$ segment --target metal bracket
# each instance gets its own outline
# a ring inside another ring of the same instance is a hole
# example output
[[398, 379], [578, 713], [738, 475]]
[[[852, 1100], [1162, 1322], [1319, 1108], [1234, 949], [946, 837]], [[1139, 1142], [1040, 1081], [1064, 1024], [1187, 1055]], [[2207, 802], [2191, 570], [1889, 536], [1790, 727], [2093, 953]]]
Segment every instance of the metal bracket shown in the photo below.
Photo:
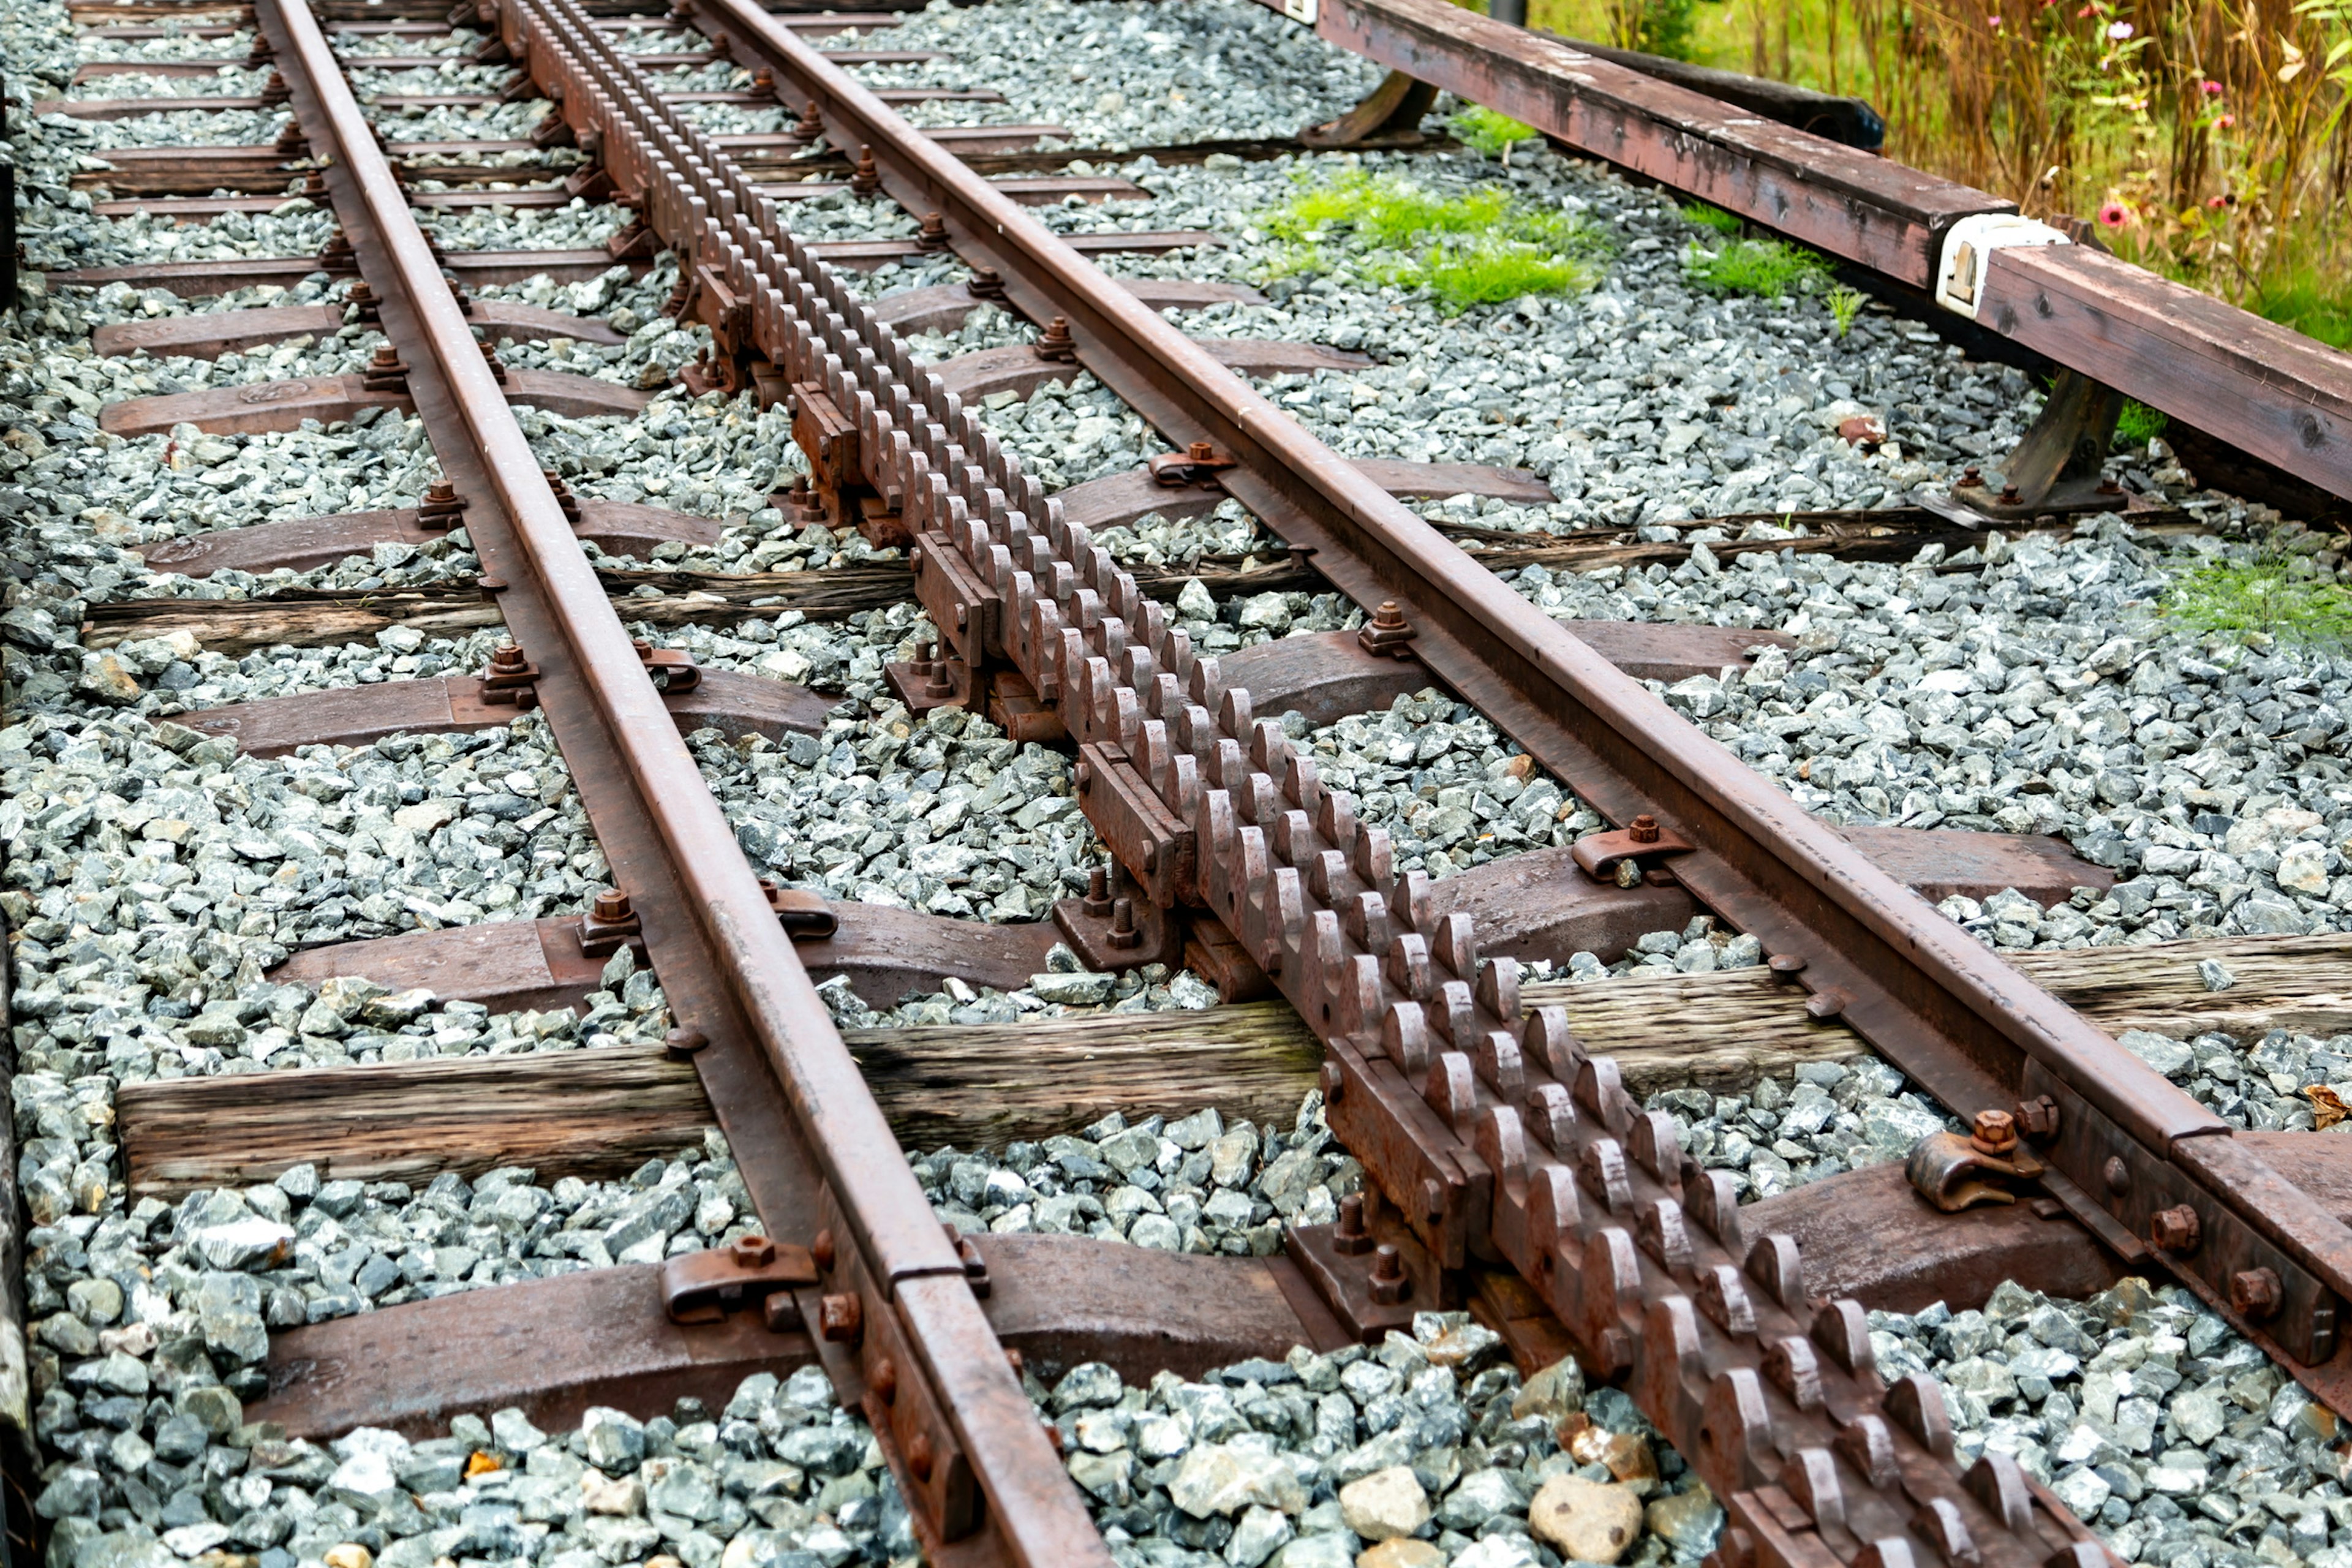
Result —
[[[1355, 107], [1338, 119], [1301, 130], [1297, 139], [1312, 148], [1334, 149], [1360, 145], [1375, 140], [1390, 144], [1409, 144], [1421, 142], [1420, 122], [1435, 107], [1437, 86], [1393, 69]], [[1286, 8], [1294, 19], [1312, 22], [1316, 0], [1292, 0], [1303, 4], [1307, 15], [1302, 18]]]
[[1116, 973], [1156, 963], [1173, 965], [1182, 961], [1186, 923], [1178, 912], [1153, 903], [1116, 862], [1108, 871], [1099, 866], [1092, 869], [1087, 895], [1055, 901], [1052, 917], [1074, 953], [1088, 970]]
[[1155, 486], [1171, 489], [1216, 485], [1215, 473], [1237, 467], [1237, 458], [1207, 441], [1190, 442], [1186, 451], [1157, 454], [1147, 459], [1146, 467]]
[[782, 888], [772, 879], [761, 879], [759, 886], [785, 932], [795, 942], [823, 940], [832, 937], [838, 928], [837, 915], [828, 901], [817, 894], [802, 889]]
[[[1571, 857], [1580, 868], [1598, 882], [1615, 881], [1625, 888], [1637, 885], [1645, 864], [1668, 855], [1691, 851], [1696, 847], [1675, 832], [1658, 824], [1649, 814], [1641, 814], [1624, 829], [1589, 835], [1571, 846]], [[1628, 866], [1635, 868], [1634, 880], [1625, 880]]]
[[2000, 469], [2002, 483], [1998, 491], [1971, 468], [1950, 488], [1950, 499], [1967, 510], [1996, 521], [2022, 520], [2038, 514], [2124, 510], [2134, 499], [2124, 488], [2104, 478], [2103, 468], [2123, 405], [2123, 394], [2074, 370], [2061, 368], [2039, 416]]
[[1977, 319], [1989, 259], [1993, 251], [2016, 247], [2071, 244], [2068, 235], [2058, 229], [2013, 213], [1972, 215], [1960, 218], [1946, 233], [1941, 248], [1935, 294], [1937, 304], [1973, 320]]
[[808, 1248], [752, 1235], [740, 1237], [729, 1247], [680, 1255], [662, 1264], [660, 1282], [664, 1310], [671, 1321], [681, 1323], [719, 1322], [729, 1312], [751, 1306], [761, 1307], [771, 1330], [783, 1331], [800, 1328], [800, 1317], [790, 1290], [816, 1283], [817, 1270]]

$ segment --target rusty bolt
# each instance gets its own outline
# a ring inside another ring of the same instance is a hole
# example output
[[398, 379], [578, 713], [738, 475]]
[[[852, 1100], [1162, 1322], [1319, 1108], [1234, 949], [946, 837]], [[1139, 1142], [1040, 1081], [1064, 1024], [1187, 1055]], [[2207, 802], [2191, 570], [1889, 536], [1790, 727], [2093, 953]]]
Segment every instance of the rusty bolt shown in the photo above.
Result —
[[730, 1252], [738, 1266], [748, 1269], [763, 1267], [772, 1262], [775, 1256], [774, 1243], [762, 1235], [746, 1234], [731, 1244]]
[[2008, 1112], [1997, 1110], [1979, 1111], [1973, 1119], [1971, 1143], [1979, 1152], [1990, 1156], [2004, 1156], [2015, 1149], [2018, 1140], [2014, 1118]]
[[2004, 485], [2000, 494], [2000, 503], [2006, 505], [2019, 505], [2021, 501], [2021, 495], [2018, 488], [2012, 484]]
[[1188, 456], [1193, 462], [1203, 463], [1211, 462], [1214, 457], [1214, 447], [1212, 442], [1204, 441], [1194, 441], [1188, 445]]
[[369, 369], [372, 373], [389, 373], [402, 368], [397, 352], [390, 343], [378, 345], [374, 350]]
[[861, 146], [850, 184], [853, 192], [861, 195], [869, 195], [878, 191], [880, 183], [877, 164], [870, 147]]
[[2019, 1107], [2018, 1114], [2021, 1131], [2025, 1137], [2035, 1142], [2045, 1142], [2055, 1137], [2059, 1130], [2059, 1108], [2054, 1100], [2045, 1095], [2024, 1101]]
[[941, 213], [934, 211], [923, 215], [916, 239], [918, 248], [926, 251], [937, 251], [946, 248], [950, 243]]
[[1140, 946], [1143, 935], [1138, 928], [1133, 899], [1122, 897], [1114, 900], [1110, 930], [1107, 936], [1109, 945], [1115, 949], [1126, 950]]
[[614, 921], [626, 919], [632, 913], [632, 903], [627, 895], [617, 889], [601, 889], [595, 896], [593, 906], [594, 916], [601, 921]]
[[1085, 913], [1095, 918], [1108, 917], [1114, 907], [1109, 894], [1108, 872], [1106, 867], [1097, 866], [1089, 869], [1088, 887], [1082, 906]]
[[826, 1342], [856, 1345], [862, 1337], [862, 1301], [856, 1295], [849, 1293], [829, 1293], [822, 1297], [820, 1306], [820, 1332]]
[[446, 479], [436, 479], [429, 481], [425, 500], [427, 504], [446, 504], [456, 500], [456, 494], [453, 483]]
[[1000, 275], [992, 268], [975, 268], [966, 286], [968, 290], [974, 298], [987, 300], [1003, 299], [1005, 294], [1005, 287]]
[[503, 591], [509, 586], [508, 580], [495, 574], [485, 574], [477, 579], [477, 586], [484, 595], [495, 595]]
[[519, 644], [509, 641], [497, 645], [490, 657], [490, 669], [501, 673], [509, 673], [520, 670], [526, 662]]
[[821, 1228], [812, 1242], [811, 1250], [813, 1259], [820, 1269], [828, 1272], [833, 1268], [835, 1259], [835, 1246], [833, 1231], [827, 1227]]
[[2231, 1278], [2229, 1293], [2231, 1307], [2244, 1319], [2258, 1322], [2267, 1320], [2279, 1310], [2283, 1300], [2283, 1286], [2277, 1272], [2266, 1267], [2236, 1271]]
[[1395, 1305], [1410, 1297], [1412, 1282], [1403, 1267], [1400, 1250], [1393, 1244], [1381, 1244], [1374, 1250], [1370, 1286], [1373, 1301], [1384, 1305]]
[[925, 681], [924, 691], [926, 696], [934, 699], [945, 699], [951, 696], [954, 690], [954, 679], [944, 660], [934, 663]]
[[1043, 360], [1066, 362], [1075, 359], [1075, 344], [1066, 318], [1056, 315], [1050, 320], [1034, 346], [1035, 353]]
[[2096, 488], [2096, 493], [2105, 496], [2120, 496], [2125, 493], [2122, 486], [2112, 479], [2103, 479]]
[[762, 93], [772, 92], [774, 85], [774, 79], [772, 70], [767, 68], [761, 68], [755, 71], [751, 84], [752, 90]]
[[1339, 1217], [1332, 1239], [1333, 1250], [1345, 1255], [1358, 1255], [1370, 1248], [1374, 1243], [1365, 1222], [1365, 1203], [1361, 1192], [1344, 1196], [1339, 1204]]
[[1962, 478], [1958, 481], [1958, 488], [1982, 488], [1984, 483], [1978, 468], [1971, 466], [1965, 468]]
[[2130, 1184], [2130, 1173], [2126, 1162], [2118, 1155], [2110, 1155], [2101, 1168], [2103, 1179], [2111, 1192], [2119, 1195], [2127, 1190]]
[[684, 1027], [677, 1027], [668, 1031], [665, 1037], [665, 1046], [672, 1054], [682, 1057], [691, 1056], [705, 1048], [709, 1043], [708, 1037], [700, 1031]]
[[1770, 956], [1768, 966], [1776, 980], [1791, 981], [1807, 967], [1807, 959], [1801, 955], [1793, 953], [1780, 953]]
[[818, 104], [811, 100], [790, 132], [796, 139], [805, 141], [814, 140], [824, 134], [824, 122]]
[[906, 1456], [908, 1468], [918, 1482], [927, 1483], [931, 1478], [934, 1468], [934, 1454], [932, 1445], [927, 1433], [919, 1431], [907, 1442]]
[[1406, 619], [1400, 605], [1394, 600], [1383, 600], [1375, 607], [1371, 623], [1376, 628], [1385, 631], [1402, 629], [1406, 624]]
[[894, 1362], [887, 1355], [878, 1358], [867, 1377], [867, 1385], [886, 1405], [895, 1404], [898, 1391], [898, 1376]]
[[1076, 764], [1073, 776], [1076, 787], [1081, 791], [1088, 789], [1092, 784], [1093, 773], [1091, 765], [1088, 762], [1082, 760]]
[[1642, 814], [1634, 816], [1629, 826], [1628, 833], [1632, 842], [1646, 844], [1659, 842], [1661, 832], [1654, 816], [1649, 814]]
[[2193, 1250], [2199, 1243], [2200, 1232], [2200, 1217], [2192, 1207], [2185, 1205], [2159, 1210], [2151, 1216], [2150, 1240], [2160, 1250], [2172, 1253], [2184, 1253]]

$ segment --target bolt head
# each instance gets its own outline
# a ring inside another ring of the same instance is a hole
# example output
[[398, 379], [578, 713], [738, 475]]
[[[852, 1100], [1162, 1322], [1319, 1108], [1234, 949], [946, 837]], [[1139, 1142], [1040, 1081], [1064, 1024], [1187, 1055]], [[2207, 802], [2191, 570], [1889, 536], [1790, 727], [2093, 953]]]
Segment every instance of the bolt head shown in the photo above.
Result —
[[615, 921], [627, 917], [631, 910], [630, 901], [625, 894], [614, 889], [604, 889], [596, 894], [593, 904], [593, 911], [600, 920]]
[[732, 1245], [730, 1250], [735, 1260], [740, 1267], [750, 1268], [763, 1267], [772, 1262], [775, 1256], [774, 1244], [766, 1237], [755, 1234], [740, 1237]]
[[811, 1245], [812, 1258], [821, 1270], [831, 1271], [835, 1260], [835, 1245], [834, 1234], [829, 1227], [820, 1229]]
[[894, 1362], [887, 1355], [878, 1359], [867, 1375], [867, 1386], [887, 1405], [894, 1404], [898, 1389], [898, 1376]]
[[1995, 1155], [2005, 1153], [2016, 1147], [2018, 1137], [2014, 1118], [2008, 1112], [1997, 1110], [1988, 1110], [1977, 1112], [1972, 1124], [1972, 1142], [1980, 1152]]
[[2127, 1165], [2119, 1155], [2111, 1155], [2104, 1163], [2101, 1176], [2111, 1192], [2119, 1195], [2127, 1190], [2130, 1184], [2130, 1173]]
[[2229, 1295], [2231, 1306], [2240, 1315], [2252, 1321], [2263, 1321], [2274, 1315], [2283, 1304], [2283, 1287], [2279, 1276], [2271, 1268], [2265, 1267], [2237, 1271], [2231, 1277]]
[[822, 1297], [820, 1306], [820, 1333], [829, 1342], [855, 1344], [862, 1338], [862, 1301], [856, 1294], [845, 1293], [828, 1293]]
[[692, 1056], [709, 1046], [708, 1037], [699, 1031], [683, 1027], [669, 1030], [665, 1038], [666, 1047], [672, 1053], [681, 1056]]
[[1208, 462], [1213, 458], [1213, 446], [1206, 441], [1196, 441], [1189, 445], [1189, 456], [1194, 462]]
[[907, 1444], [906, 1456], [908, 1469], [919, 1482], [928, 1482], [931, 1478], [935, 1466], [933, 1447], [927, 1433], [918, 1431]]
[[2150, 1239], [2159, 1250], [2172, 1253], [2184, 1253], [2194, 1249], [2200, 1238], [2200, 1227], [2198, 1215], [2193, 1208], [2184, 1205], [2158, 1211], [2151, 1218]]

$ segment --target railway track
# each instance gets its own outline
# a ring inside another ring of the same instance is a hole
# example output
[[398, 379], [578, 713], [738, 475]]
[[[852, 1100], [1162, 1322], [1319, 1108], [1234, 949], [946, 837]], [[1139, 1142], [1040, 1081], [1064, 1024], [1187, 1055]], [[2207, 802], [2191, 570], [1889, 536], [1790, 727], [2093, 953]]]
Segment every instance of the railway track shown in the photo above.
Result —
[[[1452, 495], [1540, 507], [1552, 490], [1522, 468], [1344, 458], [1244, 378], [1345, 376], [1370, 368], [1355, 350], [1189, 334], [1174, 318], [1253, 301], [1254, 291], [1184, 277], [1111, 276], [1101, 262], [1188, 251], [1204, 229], [1059, 229], [1029, 209], [1131, 195], [1125, 178], [984, 162], [1053, 127], [916, 126], [904, 110], [982, 102], [985, 89], [874, 89], [851, 68], [920, 65], [930, 51], [821, 47], [845, 21], [705, 0], [672, 14], [675, 46], [631, 53], [631, 27], [575, 0], [499, 0], [445, 24], [258, 1], [251, 100], [216, 94], [219, 110], [289, 112], [270, 145], [109, 159], [152, 195], [105, 203], [94, 217], [276, 218], [288, 164], [327, 220], [316, 256], [153, 262], [51, 274], [46, 288], [160, 287], [193, 296], [282, 279], [312, 302], [100, 328], [100, 353], [212, 356], [330, 337], [299, 374], [142, 392], [97, 409], [95, 428], [122, 440], [390, 430], [412, 418], [434, 479], [413, 504], [188, 532], [143, 552], [184, 576], [294, 574], [373, 552], [363, 595], [440, 584], [430, 627], [478, 637], [457, 671], [189, 709], [166, 743], [205, 766], [455, 732], [530, 749], [497, 796], [545, 823], [569, 813], [534, 918], [483, 922], [417, 910], [420, 928], [301, 952], [268, 971], [317, 997], [289, 1041], [456, 999], [480, 1014], [552, 1009], [583, 996], [660, 1053], [584, 1051], [526, 1087], [509, 1072], [457, 1062], [262, 1075], [265, 1125], [333, 1112], [367, 1092], [413, 1098], [284, 1169], [425, 1175], [436, 1091], [544, 1096], [529, 1158], [598, 1169], [579, 1111], [624, 1121], [690, 1074], [721, 1130], [713, 1224], [661, 1258], [359, 1310], [213, 1289], [171, 1418], [203, 1427], [161, 1461], [309, 1487], [391, 1556], [391, 1450], [355, 1427], [438, 1435], [455, 1415], [498, 1410], [502, 1426], [457, 1429], [457, 1480], [507, 1468], [576, 1484], [534, 1426], [586, 1425], [589, 1492], [721, 1412], [697, 1453], [760, 1456], [755, 1373], [814, 1369], [878, 1464], [805, 1440], [777, 1455], [836, 1475], [887, 1470], [863, 1493], [810, 1489], [830, 1519], [938, 1562], [1107, 1562], [1138, 1538], [1127, 1475], [1048, 1386], [1381, 1345], [1393, 1371], [1504, 1356], [1618, 1388], [1722, 1510], [1717, 1567], [2101, 1563], [2109, 1552], [2067, 1502], [2005, 1448], [1962, 1453], [1943, 1387], [1892, 1345], [1863, 1304], [1981, 1298], [2003, 1278], [2083, 1294], [2124, 1268], [2157, 1271], [2316, 1396], [2344, 1410], [2337, 1310], [2352, 1288], [2339, 1182], [2326, 1140], [2242, 1130], [2023, 976], [1916, 892], [2041, 905], [2115, 879], [2047, 841], [1895, 827], [1833, 829], [1643, 686], [1778, 658], [1791, 639], [1749, 629], [1561, 622], [1498, 573], [1549, 568], [1407, 504]], [[673, 279], [662, 303], [698, 352], [666, 368], [744, 411], [747, 446], [790, 434], [779, 520], [823, 529], [827, 570], [733, 589], [746, 613], [839, 574], [806, 614], [867, 616], [869, 679], [919, 726], [953, 736], [972, 719], [1068, 761], [1032, 774], [1040, 799], [1066, 781], [1102, 857], [1046, 920], [991, 925], [763, 883], [709, 731], [751, 757], [832, 749], [831, 698], [632, 637], [634, 609], [682, 626], [728, 591], [707, 575], [614, 569], [603, 555], [659, 562], [716, 551], [731, 524], [572, 493], [540, 449], [571, 426], [642, 411], [650, 383], [520, 363], [553, 340], [620, 349], [618, 329], [512, 297], [533, 278], [585, 289], [615, 267]], [[1325, 1215], [1309, 1206], [1244, 1257], [942, 1226], [835, 1020], [911, 994], [1167, 986], [1180, 968], [1202, 1001], [1280, 996], [1320, 1046], [1318, 1133], [1354, 1161], [1363, 1184]], [[1543, 987], [1567, 958], [1714, 919], [1833, 1024], [1964, 1122], [1885, 1165], [1748, 1205]], [[1908, 185], [1902, 214], [1858, 206], [1859, 163], [1816, 140], [1729, 128], [1731, 118], [1468, 16], [1325, 15], [1326, 36], [1594, 142], [1564, 81], [1637, 98], [1704, 171], [1678, 182], [1910, 284], [1990, 206]], [[1601, 831], [1438, 877], [1401, 864], [1395, 819], [1325, 777], [1306, 732], [1439, 685]], [[142, 1352], [48, 1314], [33, 1511], [50, 1548], [285, 1551], [183, 1468], [198, 1518], [174, 1518], [136, 1450], [162, 1450], [125, 1420], [50, 1397], [76, 1382], [125, 1397]], [[1238, 502], [1335, 628], [1213, 653], [1184, 600], [1202, 576], [1131, 570], [1097, 542]], [[2227, 358], [2265, 396], [2232, 400], [2216, 434], [2341, 494], [2340, 360], [2298, 343]], [[974, 409], [1015, 405], [1083, 369], [1166, 450], [1055, 492]], [[1251, 1479], [1248, 1446], [1202, 1440], [1170, 1478], [1193, 1541], [1312, 1564], [1305, 1488]], [[472, 29], [467, 68], [512, 73], [497, 91], [370, 95], [357, 42]], [[284, 1196], [179, 1210], [172, 1234], [224, 1280], [298, 1245]], [[2263, 333], [2197, 311], [2134, 322], [2123, 359], [2063, 363], [2098, 379], [2043, 418], [2098, 426], [2101, 385], [2161, 405], [2179, 320]], [[132, 1191], [173, 1180], [133, 1139], [173, 1115], [226, 1119], [241, 1076], [131, 1086], [110, 1108]], [[435, 237], [467, 210], [628, 212], [603, 243], [460, 251]], [[547, 102], [527, 135], [493, 141], [383, 136], [370, 113]], [[528, 1556], [520, 1516], [462, 1519], [436, 1555]], [[1001, 341], [919, 363], [908, 340], [948, 335], [989, 304], [1027, 321]], [[1989, 248], [1984, 290], [2045, 262], [2098, 284], [2086, 247]], [[694, 1525], [727, 1514], [652, 1504], [688, 1563], [738, 1550]], [[96, 1249], [37, 1205], [37, 1275]], [[177, 100], [72, 100], [88, 121], [188, 109]], [[1323, 138], [1404, 137], [1385, 98]], [[1913, 546], [1951, 528], [1956, 501], [1880, 531]], [[656, 72], [730, 67], [749, 87], [676, 87]], [[849, 269], [895, 262], [914, 286], [872, 296]], [[778, 127], [706, 133], [698, 114], [757, 110]], [[75, 1144], [20, 1098], [19, 1136]], [[1572, 1425], [1480, 1438], [1568, 1446]], [[612, 1414], [677, 1405], [667, 1434]], [[597, 1546], [646, 1558], [661, 1525]]]

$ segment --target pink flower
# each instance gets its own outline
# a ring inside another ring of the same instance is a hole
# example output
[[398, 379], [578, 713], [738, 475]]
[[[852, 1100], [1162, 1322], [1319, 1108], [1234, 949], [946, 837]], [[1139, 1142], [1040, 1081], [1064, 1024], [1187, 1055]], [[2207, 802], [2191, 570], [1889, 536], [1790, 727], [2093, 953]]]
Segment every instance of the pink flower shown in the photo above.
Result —
[[2129, 211], [2119, 203], [2110, 202], [2099, 208], [2096, 220], [2103, 227], [2120, 228], [2129, 221]]
[[2209, 198], [2207, 205], [2210, 208], [2220, 211], [2225, 205], [2225, 198], [2221, 195], [2217, 195]]
[[2217, 81], [2207, 79], [2200, 84], [2203, 94], [2209, 98], [2220, 96], [2223, 90], [2222, 85]]
[[2127, 39], [2133, 36], [2135, 29], [2132, 24], [2125, 21], [2117, 21], [2110, 24], [2105, 30], [2107, 37], [2117, 42]]
[[2226, 130], [2233, 127], [2235, 122], [2233, 115], [2225, 113], [2218, 117], [2215, 122], [2217, 128]]

